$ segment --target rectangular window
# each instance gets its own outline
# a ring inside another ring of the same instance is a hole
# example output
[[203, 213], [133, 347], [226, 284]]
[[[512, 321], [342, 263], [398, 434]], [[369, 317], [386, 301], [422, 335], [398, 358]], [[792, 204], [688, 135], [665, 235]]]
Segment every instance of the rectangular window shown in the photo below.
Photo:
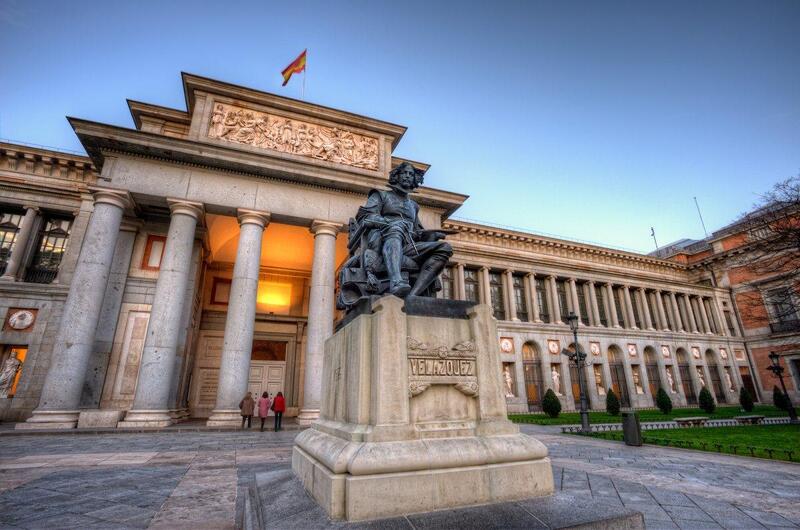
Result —
[[232, 282], [231, 279], [215, 277], [213, 279], [210, 304], [227, 305], [229, 301], [230, 291]]
[[[600, 320], [600, 324], [605, 327], [609, 327], [608, 318], [606, 312], [606, 290], [603, 288], [597, 289], [595, 286], [595, 292], [598, 299], [598, 311]], [[590, 285], [590, 289], [592, 288]]]
[[564, 280], [556, 280], [556, 289], [559, 303], [560, 307], [560, 317], [562, 322], [567, 322], [567, 318], [569, 314], [569, 308], [566, 287]]
[[442, 285], [442, 298], [447, 299], [455, 299], [454, 286], [453, 271], [453, 267], [445, 267], [442, 272], [440, 278]]
[[517, 318], [522, 321], [529, 321], [528, 309], [527, 307], [525, 293], [525, 282], [523, 277], [514, 275], [512, 280]]
[[576, 287], [579, 309], [580, 321], [585, 325], [589, 326], [589, 320], [587, 303], [585, 295], [584, 284], [577, 284]]
[[23, 214], [11, 211], [0, 211], [0, 276], [5, 273], [6, 268], [12, 252], [14, 249], [14, 244], [22, 222]]
[[502, 282], [502, 277], [500, 273], [490, 272], [489, 277], [491, 303], [493, 310], [494, 317], [499, 320], [505, 320], [506, 318], [504, 303], [503, 289]]
[[549, 323], [550, 321], [549, 307], [545, 282], [543, 279], [536, 279], [535, 282], [536, 302], [539, 313], [539, 316], [542, 322]]
[[723, 311], [727, 329], [728, 329], [730, 336], [737, 336], [735, 326], [734, 327], [731, 311], [727, 310]]
[[44, 221], [42, 229], [38, 235], [37, 249], [25, 274], [25, 281], [35, 283], [50, 283], [56, 278], [60, 264], [67, 246], [72, 220], [58, 216], [47, 216]]
[[798, 313], [795, 301], [795, 297], [792, 289], [787, 287], [781, 287], [783, 288], [773, 289], [768, 292], [766, 297], [772, 321], [779, 324], [794, 323], [798, 322]]
[[167, 237], [156, 235], [148, 235], [147, 241], [142, 261], [141, 268], [145, 270], [159, 270]]
[[474, 269], [464, 269], [465, 297], [467, 301], [478, 303], [479, 301], [479, 288], [478, 271]]
[[622, 310], [622, 304], [620, 298], [620, 290], [617, 288], [613, 288], [613, 300], [614, 306], [616, 310], [617, 316], [619, 322], [622, 327], [629, 327], [625, 313]]

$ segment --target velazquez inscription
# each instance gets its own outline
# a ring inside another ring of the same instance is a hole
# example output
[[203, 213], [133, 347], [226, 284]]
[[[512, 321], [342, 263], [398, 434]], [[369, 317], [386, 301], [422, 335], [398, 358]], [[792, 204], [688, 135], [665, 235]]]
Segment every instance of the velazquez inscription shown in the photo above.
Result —
[[475, 361], [462, 359], [442, 359], [420, 358], [409, 358], [410, 374], [416, 376], [475, 376]]

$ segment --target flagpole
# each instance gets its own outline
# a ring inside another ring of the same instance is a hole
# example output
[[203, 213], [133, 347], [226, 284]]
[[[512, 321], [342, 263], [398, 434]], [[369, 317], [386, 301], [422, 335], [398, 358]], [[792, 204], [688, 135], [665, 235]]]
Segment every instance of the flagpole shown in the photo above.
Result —
[[306, 81], [307, 61], [307, 49], [306, 52], [306, 64], [304, 65], [303, 72], [303, 79], [301, 93], [301, 99], [305, 100], [304, 99], [305, 87]]

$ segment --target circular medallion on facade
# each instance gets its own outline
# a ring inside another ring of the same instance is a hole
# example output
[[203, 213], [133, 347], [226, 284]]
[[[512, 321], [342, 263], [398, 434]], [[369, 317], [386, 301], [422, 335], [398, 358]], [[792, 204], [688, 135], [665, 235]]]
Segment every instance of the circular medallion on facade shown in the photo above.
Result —
[[628, 344], [628, 347], [627, 347], [629, 355], [632, 357], [636, 357], [638, 354], [637, 348], [635, 344]]
[[662, 345], [661, 348], [662, 356], [665, 358], [669, 358], [671, 357], [671, 353], [669, 347], [670, 346]]
[[9, 317], [8, 321], [11, 328], [18, 331], [27, 329], [32, 325], [35, 319], [35, 315], [31, 310], [15, 310]]
[[723, 360], [727, 360], [728, 358], [728, 354], [725, 348], [720, 348], [720, 355]]
[[590, 345], [590, 350], [593, 355], [598, 356], [600, 355], [600, 344], [596, 342], [591, 342]]
[[513, 340], [507, 337], [500, 338], [500, 348], [501, 352], [506, 353], [513, 353], [514, 349]]
[[558, 340], [549, 340], [548, 343], [548, 349], [551, 354], [558, 354], [560, 349]]

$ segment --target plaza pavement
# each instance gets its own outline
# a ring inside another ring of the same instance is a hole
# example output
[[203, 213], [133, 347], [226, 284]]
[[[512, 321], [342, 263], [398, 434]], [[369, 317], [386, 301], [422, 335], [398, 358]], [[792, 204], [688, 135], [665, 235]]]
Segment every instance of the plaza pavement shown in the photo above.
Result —
[[[0, 431], [0, 528], [234, 528], [243, 525], [245, 499], [257, 473], [285, 470], [290, 466], [291, 443], [297, 432], [167, 432], [138, 434], [38, 434], [18, 435]], [[610, 505], [627, 506], [643, 513], [648, 528], [800, 528], [800, 465], [796, 464], [657, 447], [630, 448], [615, 442], [559, 434], [554, 428], [526, 425], [521, 429], [540, 438], [550, 449], [557, 488], [579, 500], [591, 498]], [[460, 528], [515, 527], [511, 505], [501, 508], [472, 509], [479, 516], [460, 520]], [[403, 526], [414, 528], [414, 517], [399, 519]], [[273, 525], [280, 528], [292, 527], [290, 513], [284, 522]]]

